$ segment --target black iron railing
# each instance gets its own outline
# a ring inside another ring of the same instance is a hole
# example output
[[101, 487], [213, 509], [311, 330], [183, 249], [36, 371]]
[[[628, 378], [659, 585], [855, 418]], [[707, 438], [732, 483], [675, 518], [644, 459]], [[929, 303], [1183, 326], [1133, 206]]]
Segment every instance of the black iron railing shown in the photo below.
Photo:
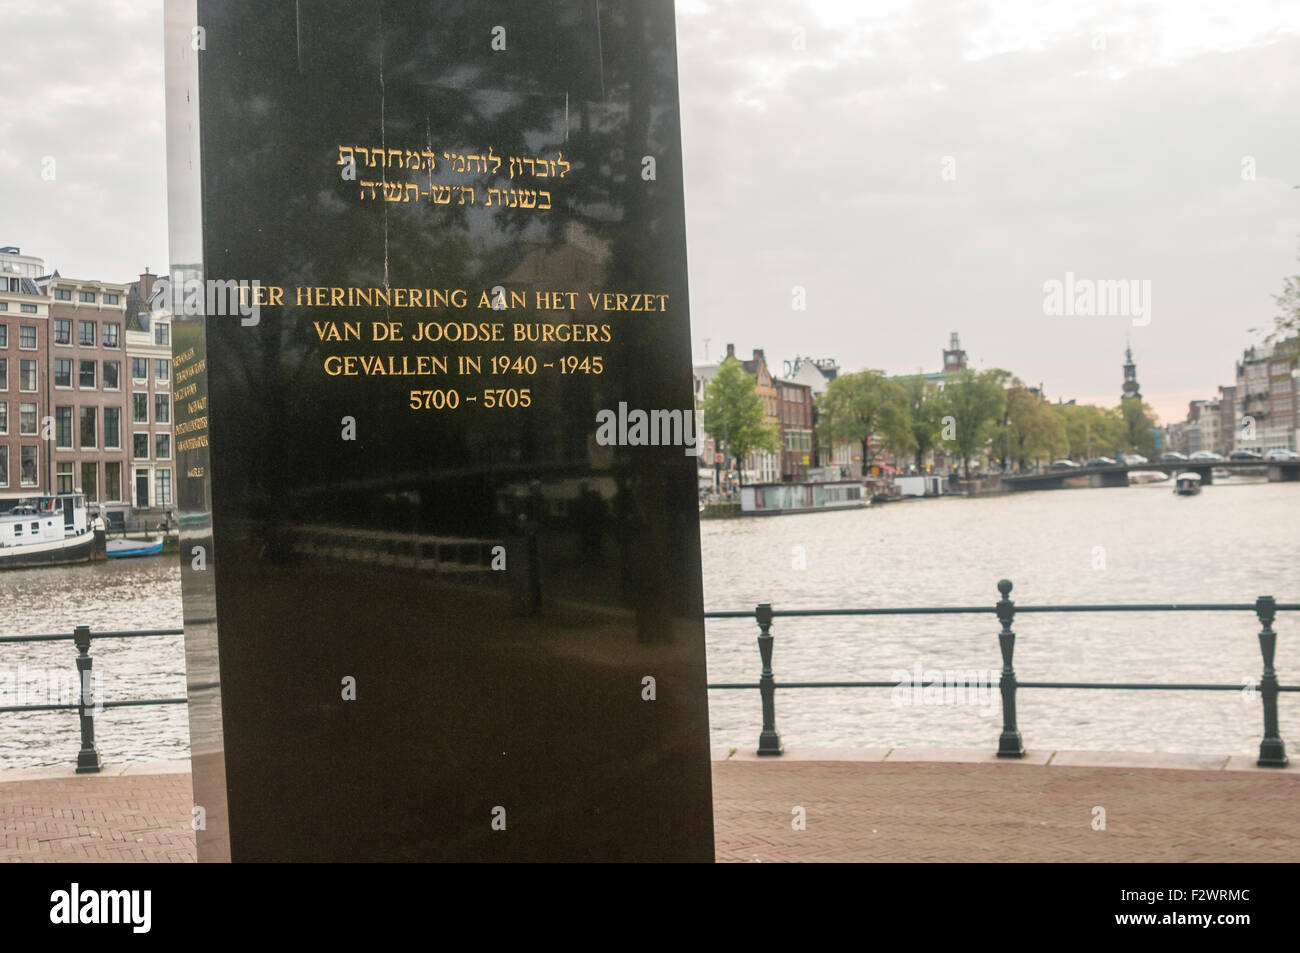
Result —
[[[775, 618], [911, 615], [995, 614], [1000, 624], [998, 639], [1003, 664], [999, 681], [1003, 720], [996, 753], [998, 757], [1019, 758], [1025, 754], [1016, 714], [1016, 698], [1018, 689], [1168, 690], [1173, 691], [1241, 691], [1241, 684], [1019, 681], [1013, 666], [1015, 637], [1012, 626], [1016, 613], [1188, 612], [1254, 612], [1262, 626], [1258, 634], [1264, 669], [1258, 685], [1263, 711], [1264, 731], [1257, 764], [1263, 767], [1284, 767], [1288, 762], [1278, 724], [1278, 699], [1280, 692], [1300, 692], [1300, 686], [1280, 686], [1274, 667], [1277, 634], [1273, 627], [1277, 611], [1300, 611], [1300, 603], [1279, 603], [1271, 596], [1260, 596], [1253, 603], [1225, 604], [1214, 603], [1018, 606], [1010, 598], [1013, 583], [1003, 579], [997, 584], [1001, 598], [994, 604], [985, 606], [806, 609], [777, 610], [765, 602], [750, 610], [705, 611], [705, 619], [755, 619], [759, 628], [760, 676], [757, 683], [709, 683], [710, 690], [760, 690], [762, 720], [757, 755], [778, 756], [784, 752], [775, 717], [775, 689], [846, 688], [897, 688], [898, 681], [796, 681], [776, 683], [772, 668], [774, 638], [771, 631]], [[71, 633], [0, 637], [0, 643], [73, 641], [78, 651], [75, 661], [81, 686], [77, 703], [0, 706], [0, 713], [77, 709], [80, 721], [81, 745], [76, 761], [77, 773], [99, 772], [101, 764], [94, 737], [94, 714], [97, 709], [188, 703], [186, 698], [147, 698], [96, 702], [92, 686], [91, 629], [80, 625]], [[96, 632], [94, 639], [184, 635], [183, 628]], [[191, 685], [191, 689], [214, 687], [209, 685]]]
[[891, 615], [995, 614], [1001, 626], [997, 637], [1003, 662], [999, 682], [1003, 721], [996, 751], [997, 757], [1020, 758], [1026, 754], [1015, 714], [1018, 689], [1166, 690], [1171, 691], [1242, 691], [1242, 684], [1153, 683], [1111, 683], [1048, 681], [1019, 681], [1013, 666], [1015, 639], [1012, 624], [1017, 613], [1188, 612], [1255, 612], [1261, 627], [1258, 636], [1264, 669], [1257, 687], [1262, 701], [1264, 730], [1257, 764], [1262, 767], [1284, 767], [1288, 762], [1278, 725], [1278, 694], [1300, 691], [1300, 686], [1280, 686], [1274, 666], [1277, 635], [1273, 627], [1277, 612], [1300, 610], [1300, 603], [1278, 603], [1273, 596], [1260, 596], [1252, 603], [1228, 604], [1204, 603], [1099, 605], [1017, 606], [1010, 597], [1012, 583], [1006, 579], [997, 582], [1000, 598], [995, 604], [982, 606], [833, 609], [775, 609], [766, 602], [750, 610], [706, 611], [705, 619], [755, 618], [759, 629], [760, 677], [757, 683], [709, 683], [710, 690], [759, 690], [763, 717], [757, 752], [759, 756], [779, 756], [784, 752], [775, 717], [775, 694], [777, 689], [844, 688], [897, 688], [898, 681], [796, 681], [776, 683], [772, 668], [773, 636], [771, 630], [776, 617], [844, 617]]
[[[72, 633], [13, 636], [0, 636], [0, 643], [14, 643], [60, 641], [72, 640], [78, 652], [75, 660], [79, 683], [78, 702], [0, 706], [0, 713], [66, 710], [78, 710], [81, 735], [81, 746], [76, 759], [76, 773], [98, 773], [102, 766], [94, 735], [94, 716], [97, 710], [120, 707], [177, 704], [187, 704], [187, 698], [154, 698], [99, 701], [94, 697], [92, 678], [93, 660], [90, 655], [92, 635], [89, 626], [77, 626]], [[151, 637], [183, 635], [184, 629], [150, 629], [146, 630], [95, 632], [94, 639]]]

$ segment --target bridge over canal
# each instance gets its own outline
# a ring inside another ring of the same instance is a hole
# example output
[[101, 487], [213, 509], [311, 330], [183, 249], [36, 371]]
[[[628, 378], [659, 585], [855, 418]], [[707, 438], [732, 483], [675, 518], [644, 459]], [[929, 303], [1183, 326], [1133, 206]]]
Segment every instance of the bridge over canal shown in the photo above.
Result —
[[1265, 471], [1269, 482], [1300, 482], [1300, 460], [1281, 461], [1273, 460], [1233, 460], [1199, 461], [1164, 461], [1133, 465], [1119, 464], [1050, 470], [1028, 474], [1003, 476], [1001, 482], [1008, 490], [1036, 490], [1065, 488], [1068, 480], [1072, 481], [1087, 476], [1092, 487], [1120, 487], [1129, 485], [1129, 473], [1133, 471], [1156, 471], [1168, 473], [1172, 477], [1178, 473], [1193, 472], [1201, 476], [1202, 485], [1213, 484], [1213, 469], [1225, 469], [1238, 474]]

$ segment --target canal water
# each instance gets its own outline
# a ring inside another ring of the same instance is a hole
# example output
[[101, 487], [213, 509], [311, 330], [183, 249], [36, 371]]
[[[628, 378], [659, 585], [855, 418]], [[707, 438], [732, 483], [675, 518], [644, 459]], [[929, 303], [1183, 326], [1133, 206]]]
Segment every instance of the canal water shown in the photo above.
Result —
[[[712, 521], [701, 525], [706, 607], [750, 610], [758, 601], [789, 608], [993, 605], [1001, 577], [1014, 581], [1013, 598], [1022, 605], [1126, 603], [1251, 602], [1261, 593], [1299, 602], [1300, 486], [1231, 480], [1191, 498], [1175, 497], [1168, 484], [900, 502], [848, 512]], [[1251, 689], [1262, 668], [1253, 613], [1181, 613], [1025, 614], [1017, 619], [1016, 671], [1026, 681], [1225, 683], [1244, 686], [1233, 692], [1023, 689], [1018, 715], [1026, 747], [1040, 748], [1249, 754], [1257, 749], [1262, 725], [1260, 698]], [[776, 619], [774, 665], [777, 681], [880, 680], [907, 688], [784, 689], [777, 694], [777, 725], [787, 746], [952, 746], [994, 749], [1000, 729], [998, 624], [992, 615]], [[182, 617], [175, 557], [0, 574], [0, 635], [60, 632], [82, 623], [99, 630], [179, 627]], [[183, 696], [184, 654], [180, 637], [96, 641], [92, 651], [105, 698]], [[101, 755], [114, 762], [186, 758], [188, 742], [184, 705], [105, 710], [96, 723]], [[78, 750], [77, 718], [71, 712], [0, 714], [0, 770], [68, 763]], [[0, 705], [12, 705], [20, 681], [28, 704], [70, 693], [75, 651], [70, 642], [0, 644]], [[709, 620], [707, 631], [710, 682], [756, 682], [760, 665], [752, 620]], [[762, 718], [755, 690], [710, 691], [713, 744], [752, 749]], [[1277, 667], [1284, 685], [1300, 679], [1300, 613], [1280, 613]], [[1282, 735], [1295, 751], [1300, 743], [1300, 697], [1282, 695]]]

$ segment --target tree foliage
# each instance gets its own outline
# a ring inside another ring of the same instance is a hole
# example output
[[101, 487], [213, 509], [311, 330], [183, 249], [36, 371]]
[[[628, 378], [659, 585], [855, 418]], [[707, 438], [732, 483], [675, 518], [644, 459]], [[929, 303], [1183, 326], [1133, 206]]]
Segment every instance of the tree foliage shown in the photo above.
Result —
[[977, 371], [966, 369], [949, 376], [945, 383], [942, 396], [945, 415], [952, 417], [952, 437], [942, 442], [956, 450], [962, 460], [964, 472], [968, 478], [970, 459], [989, 442], [997, 426], [1002, 420], [1006, 404], [1006, 394], [1003, 384], [1009, 374], [1000, 370]]
[[724, 447], [726, 454], [736, 457], [741, 465], [751, 451], [762, 450], [777, 452], [781, 448], [777, 426], [767, 422], [762, 399], [756, 390], [756, 377], [746, 374], [739, 359], [730, 356], [719, 365], [716, 375], [705, 387], [702, 428]]
[[1015, 461], [1021, 469], [1025, 469], [1030, 461], [1040, 462], [1044, 459], [1067, 454], [1070, 449], [1064, 417], [1060, 408], [1051, 404], [1038, 393], [1016, 380], [1006, 392], [1006, 405], [1003, 421], [993, 439], [992, 450], [1003, 462]]
[[937, 444], [943, 426], [942, 419], [944, 413], [940, 389], [937, 384], [918, 375], [906, 378], [901, 382], [906, 396], [907, 427], [910, 438], [909, 444], [896, 448], [901, 452], [912, 451], [917, 471], [923, 469], [925, 457]]
[[860, 446], [863, 472], [870, 466], [874, 456], [886, 446], [909, 448], [912, 435], [908, 425], [907, 398], [903, 386], [876, 370], [864, 370], [838, 376], [817, 399], [818, 413], [818, 439], [831, 444], [841, 442], [856, 443]]

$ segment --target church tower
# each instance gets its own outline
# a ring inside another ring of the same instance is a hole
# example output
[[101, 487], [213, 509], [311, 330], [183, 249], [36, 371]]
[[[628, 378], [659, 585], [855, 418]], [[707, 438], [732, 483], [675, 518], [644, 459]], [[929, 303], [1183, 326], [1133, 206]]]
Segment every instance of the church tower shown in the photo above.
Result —
[[967, 365], [966, 351], [962, 350], [957, 332], [952, 332], [948, 348], [943, 351], [943, 373], [953, 373], [965, 369]]
[[1131, 346], [1126, 346], [1126, 361], [1123, 367], [1124, 375], [1121, 400], [1134, 399], [1142, 400], [1136, 375], [1136, 366], [1132, 358]]

